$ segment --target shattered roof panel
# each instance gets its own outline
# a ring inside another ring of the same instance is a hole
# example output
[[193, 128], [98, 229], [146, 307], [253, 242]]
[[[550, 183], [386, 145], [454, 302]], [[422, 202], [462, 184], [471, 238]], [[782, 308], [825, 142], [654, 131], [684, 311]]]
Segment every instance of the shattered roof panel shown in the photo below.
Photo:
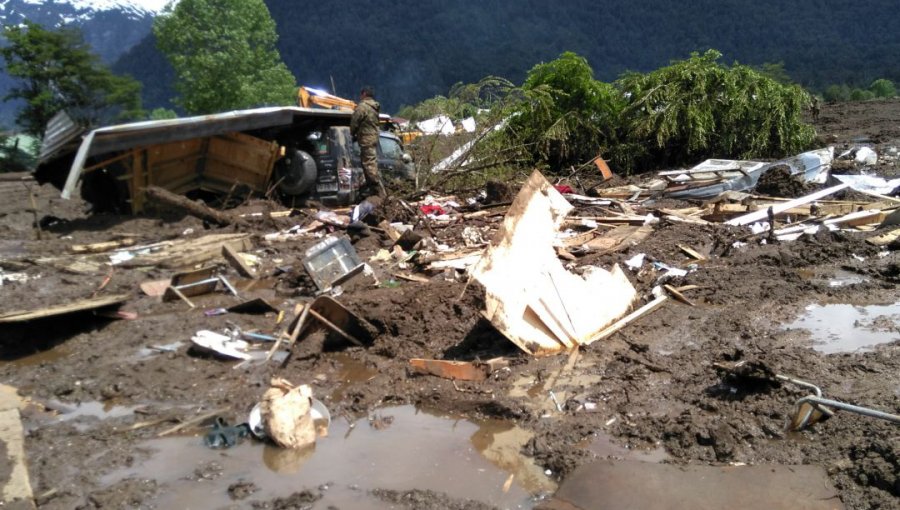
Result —
[[293, 125], [298, 119], [313, 118], [327, 119], [336, 125], [349, 124], [351, 112], [332, 110], [295, 107], [269, 107], [234, 111], [201, 116], [140, 122], [97, 128], [87, 134], [82, 141], [78, 150], [62, 192], [62, 198], [70, 198], [76, 186], [88, 157], [138, 147], [207, 137], [230, 132], [238, 132]]

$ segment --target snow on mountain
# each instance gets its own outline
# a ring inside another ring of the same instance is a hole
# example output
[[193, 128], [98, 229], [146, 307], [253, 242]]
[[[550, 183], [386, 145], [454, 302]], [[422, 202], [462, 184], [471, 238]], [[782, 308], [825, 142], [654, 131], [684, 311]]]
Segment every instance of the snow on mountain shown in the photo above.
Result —
[[170, 0], [0, 0], [0, 19], [5, 22], [14, 21], [23, 18], [54, 16], [63, 23], [73, 23], [89, 21], [100, 13], [115, 13], [123, 15], [130, 19], [141, 19], [155, 16], [168, 4]]
[[0, 24], [18, 24], [26, 20], [34, 22], [48, 28], [71, 27], [80, 28], [85, 39], [103, 60], [110, 63], [136, 44], [150, 32], [153, 18], [165, 7], [169, 0], [0, 0]]
[[[59, 3], [67, 3], [78, 9], [88, 9], [96, 11], [111, 10], [117, 9], [123, 11], [128, 10], [144, 12], [150, 14], [155, 14], [161, 12], [164, 7], [168, 4], [170, 0], [59, 0]], [[47, 2], [45, 0], [26, 0], [27, 2], [39, 4]]]
[[[84, 39], [92, 49], [106, 64], [112, 64], [124, 53], [132, 48], [151, 32], [153, 19], [168, 4], [170, 0], [0, 0], [0, 25], [15, 25], [27, 20], [51, 29], [60, 27], [77, 28], [82, 32]], [[12, 114], [19, 106], [11, 102], [0, 102], [0, 126], [11, 125]], [[0, 97], [5, 96], [14, 83], [4, 71], [0, 58]], [[0, 36], [0, 44], [4, 43]]]

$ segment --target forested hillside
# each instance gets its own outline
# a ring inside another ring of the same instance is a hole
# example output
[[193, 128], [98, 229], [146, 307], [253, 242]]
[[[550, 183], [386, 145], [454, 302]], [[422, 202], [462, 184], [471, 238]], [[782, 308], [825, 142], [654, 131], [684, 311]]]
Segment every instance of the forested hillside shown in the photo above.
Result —
[[[900, 11], [892, 1], [809, 0], [802, 2], [723, 0], [699, 0], [689, 3], [666, 0], [635, 2], [626, 0], [546, 2], [531, 0], [463, 0], [455, 2], [362, 0], [337, 7], [302, 5], [290, 0], [266, 0], [281, 36], [279, 46], [283, 58], [301, 83], [329, 88], [332, 76], [339, 94], [353, 96], [362, 84], [374, 84], [388, 111], [447, 91], [453, 83], [475, 81], [490, 73], [520, 82], [530, 67], [568, 50], [587, 56], [600, 79], [612, 80], [625, 70], [649, 71], [694, 51], [714, 47], [724, 52], [724, 60], [753, 64], [783, 61], [790, 76], [802, 84], [819, 90], [832, 82], [865, 85], [882, 76], [900, 82], [900, 29]], [[171, 74], [149, 40], [122, 58], [115, 69], [130, 72], [144, 83], [148, 107], [157, 106], [173, 92], [166, 90]]]

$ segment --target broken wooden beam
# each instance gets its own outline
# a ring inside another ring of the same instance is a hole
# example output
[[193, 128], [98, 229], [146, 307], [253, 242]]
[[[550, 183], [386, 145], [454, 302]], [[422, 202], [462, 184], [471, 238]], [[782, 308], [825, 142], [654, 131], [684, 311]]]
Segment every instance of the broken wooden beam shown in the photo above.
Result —
[[248, 265], [241, 255], [227, 244], [222, 244], [222, 255], [237, 271], [242, 276], [247, 278], [256, 279], [256, 272]]
[[697, 306], [693, 302], [686, 297], [677, 289], [670, 285], [666, 284], [662, 287], [668, 292], [677, 300], [681, 302], [690, 306]]
[[594, 342], [608, 337], [617, 332], [632, 322], [653, 311], [668, 300], [668, 296], [659, 296], [620, 320], [606, 328], [596, 335], [587, 341], [582, 343], [582, 345], [589, 345]]
[[25, 444], [24, 428], [21, 421], [20, 410], [24, 405], [15, 388], [0, 384], [0, 443], [4, 448], [4, 475], [0, 483], [0, 507], [29, 509], [34, 508], [33, 494], [28, 472]]
[[342, 337], [354, 344], [360, 347], [364, 347], [364, 344], [359, 340], [351, 335], [316, 311], [311, 309], [311, 304], [309, 310], [309, 314], [311, 315], [322, 324]]
[[19, 311], [13, 311], [0, 314], [0, 324], [23, 322], [68, 314], [71, 313], [87, 311], [105, 307], [119, 305], [127, 301], [129, 297], [127, 294], [116, 295], [85, 299], [66, 304], [33, 310]]
[[866, 239], [866, 242], [875, 246], [886, 246], [899, 239], [900, 239], [900, 229], [896, 229], [886, 233], [876, 236], [871, 237]]
[[495, 358], [482, 362], [472, 362], [414, 358], [410, 360], [410, 365], [416, 373], [432, 375], [448, 379], [468, 381], [483, 381], [493, 372], [509, 365], [505, 358]]
[[135, 244], [135, 240], [131, 238], [127, 238], [123, 239], [89, 244], [80, 244], [72, 245], [68, 248], [72, 253], [81, 254], [90, 254], [101, 253], [123, 247], [131, 246]]
[[770, 210], [776, 215], [793, 208], [805, 205], [848, 188], [849, 184], [845, 183], [836, 186], [830, 187], [808, 195], [780, 204], [773, 206], [769, 209], [756, 211], [730, 220], [725, 224], [735, 226], [748, 225], [767, 218]]
[[707, 260], [707, 258], [703, 255], [689, 247], [681, 244], [679, 244], [676, 246], [689, 256], [699, 261]]
[[165, 189], [155, 186], [148, 186], [144, 190], [147, 199], [168, 206], [181, 210], [192, 216], [222, 226], [238, 225], [248, 227], [248, 223], [241, 217], [225, 212], [216, 210], [202, 203], [193, 201], [184, 196], [173, 193]]

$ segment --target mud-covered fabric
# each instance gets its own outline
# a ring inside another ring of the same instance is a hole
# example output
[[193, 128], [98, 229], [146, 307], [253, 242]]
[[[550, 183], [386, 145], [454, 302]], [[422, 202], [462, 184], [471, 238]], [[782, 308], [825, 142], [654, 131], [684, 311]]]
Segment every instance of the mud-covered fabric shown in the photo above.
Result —
[[379, 128], [378, 127], [380, 107], [379, 103], [373, 99], [368, 97], [361, 100], [353, 112], [351, 119], [351, 133], [354, 138], [361, 146], [366, 145], [374, 146], [378, 141]]
[[377, 156], [375, 144], [370, 145], [360, 142], [360, 154], [362, 167], [367, 181], [371, 184], [377, 187], [381, 182], [380, 176], [377, 164]]
[[351, 118], [351, 133], [360, 146], [361, 164], [369, 186], [379, 195], [383, 194], [383, 188], [377, 164], [377, 151], [376, 146], [378, 142], [379, 130], [378, 126], [380, 106], [378, 102], [368, 97], [361, 100], [357, 106]]

